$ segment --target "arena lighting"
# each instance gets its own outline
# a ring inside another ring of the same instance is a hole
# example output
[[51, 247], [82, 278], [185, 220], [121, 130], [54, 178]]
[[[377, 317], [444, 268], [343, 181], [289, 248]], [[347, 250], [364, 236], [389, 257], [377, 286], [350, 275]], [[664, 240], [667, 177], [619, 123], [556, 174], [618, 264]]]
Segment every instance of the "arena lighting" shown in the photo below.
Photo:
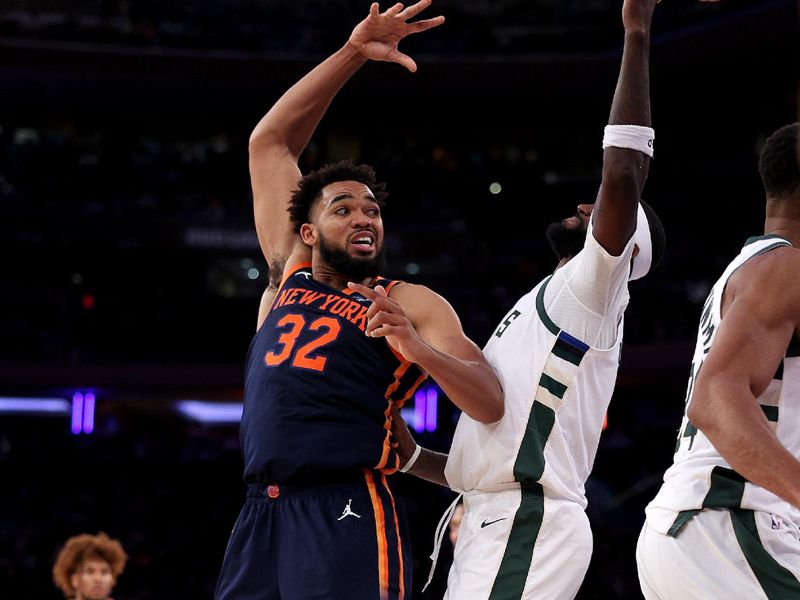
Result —
[[72, 409], [71, 430], [74, 435], [80, 435], [81, 433], [92, 434], [94, 427], [94, 418], [96, 399], [95, 392], [89, 391], [87, 392], [74, 392], [72, 399]]
[[434, 387], [429, 387], [426, 391], [426, 408], [425, 427], [426, 431], [431, 432], [435, 431], [437, 428], [438, 404], [438, 390]]
[[60, 398], [43, 398], [33, 397], [29, 398], [19, 397], [0, 397], [0, 413], [7, 414], [11, 413], [16, 414], [40, 414], [63, 415], [69, 414], [70, 410], [70, 404], [66, 399]]
[[228, 424], [239, 423], [242, 417], [243, 405], [241, 402], [211, 402], [199, 400], [179, 400], [175, 404], [177, 410], [186, 417], [194, 421], [207, 424]]
[[413, 415], [409, 415], [410, 419], [404, 416], [409, 413], [400, 412], [417, 433], [425, 431], [432, 432], [437, 429], [438, 409], [438, 398], [439, 394], [438, 389], [434, 386], [425, 386], [417, 390], [414, 397]]

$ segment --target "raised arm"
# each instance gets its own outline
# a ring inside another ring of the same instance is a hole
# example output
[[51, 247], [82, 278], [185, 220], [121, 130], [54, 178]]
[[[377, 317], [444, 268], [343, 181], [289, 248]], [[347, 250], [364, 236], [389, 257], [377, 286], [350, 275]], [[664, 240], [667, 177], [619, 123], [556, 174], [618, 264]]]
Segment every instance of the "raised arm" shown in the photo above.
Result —
[[290, 257], [295, 261], [309, 258], [308, 251], [295, 234], [287, 212], [292, 191], [296, 189], [301, 174], [298, 166], [298, 159], [335, 95], [354, 73], [368, 60], [396, 62], [413, 72], [417, 67], [412, 59], [398, 50], [398, 43], [408, 35], [429, 29], [442, 23], [444, 18], [440, 17], [409, 23], [407, 22], [427, 7], [432, 0], [423, 0], [407, 8], [398, 3], [381, 14], [378, 3], [371, 4], [369, 16], [356, 26], [345, 45], [304, 77], [284, 94], [261, 120], [251, 134], [249, 145], [249, 163], [254, 202], [255, 221], [260, 245], [270, 268], [272, 286], [277, 284]]
[[[636, 228], [638, 204], [647, 175], [649, 157], [641, 151], [628, 148], [609, 146], [604, 151], [601, 188], [593, 213], [593, 225], [594, 237], [606, 251], [615, 256], [620, 256]], [[609, 125], [629, 125], [651, 127], [649, 87], [649, 64], [650, 28], [653, 13], [657, 0], [625, 0], [623, 7], [623, 22], [625, 33], [622, 63], [610, 113]]]
[[753, 259], [731, 278], [726, 296], [733, 290], [735, 294], [726, 309], [712, 345], [699, 373], [688, 410], [688, 419], [705, 434], [720, 454], [737, 472], [750, 481], [767, 489], [800, 508], [800, 462], [781, 444], [757, 401], [775, 375], [793, 335], [797, 335], [800, 321], [800, 285], [796, 276], [800, 271], [800, 250], [778, 249]]
[[454, 404], [475, 420], [486, 423], [497, 422], [504, 414], [503, 392], [498, 378], [478, 347], [464, 334], [460, 321], [450, 304], [442, 297], [424, 286], [408, 284], [392, 287], [390, 298], [380, 285], [373, 290], [351, 282], [350, 287], [374, 301], [368, 312], [367, 336], [385, 337], [390, 345], [408, 360], [417, 364], [431, 375]]

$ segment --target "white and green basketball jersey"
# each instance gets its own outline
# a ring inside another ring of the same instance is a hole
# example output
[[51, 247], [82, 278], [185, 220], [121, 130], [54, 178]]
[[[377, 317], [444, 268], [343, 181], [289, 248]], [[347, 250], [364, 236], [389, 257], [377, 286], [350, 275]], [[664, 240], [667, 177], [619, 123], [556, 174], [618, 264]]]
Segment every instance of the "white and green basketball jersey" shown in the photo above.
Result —
[[[730, 467], [702, 432], [690, 422], [684, 413], [673, 464], [664, 474], [664, 482], [658, 494], [646, 509], [648, 521], [653, 528], [662, 533], [676, 535], [682, 525], [698, 511], [707, 508], [740, 508], [770, 512], [800, 524], [800, 510], [761, 487], [747, 481]], [[781, 443], [795, 456], [800, 457], [800, 340], [794, 339], [787, 349], [784, 360], [764, 393], [757, 399]], [[712, 344], [721, 320], [721, 301], [727, 282], [736, 270], [753, 257], [782, 246], [791, 246], [789, 242], [777, 236], [768, 235], [749, 239], [740, 253], [728, 266], [711, 291], [703, 308], [686, 397], [687, 411], [692, 399], [695, 379]]]
[[[552, 277], [563, 277], [558, 271], [520, 299], [503, 320], [484, 348], [484, 355], [497, 373], [504, 391], [505, 413], [499, 422], [487, 425], [477, 422], [464, 414], [460, 417], [450, 452], [445, 473], [450, 487], [461, 492], [496, 489], [516, 482], [541, 484], [550, 497], [569, 499], [586, 506], [584, 485], [593, 464], [606, 411], [616, 380], [622, 331], [621, 315], [627, 302], [626, 293], [615, 317], [617, 333], [614, 345], [606, 350], [595, 349], [559, 329], [545, 310], [545, 290]], [[619, 259], [623, 285], [627, 285], [627, 273], [631, 248]]]

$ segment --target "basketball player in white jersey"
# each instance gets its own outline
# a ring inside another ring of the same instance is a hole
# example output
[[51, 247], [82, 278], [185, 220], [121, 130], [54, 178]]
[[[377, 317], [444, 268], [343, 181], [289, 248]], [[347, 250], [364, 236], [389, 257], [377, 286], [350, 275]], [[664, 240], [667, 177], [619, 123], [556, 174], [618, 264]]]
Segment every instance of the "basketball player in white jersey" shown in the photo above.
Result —
[[765, 143], [758, 165], [766, 193], [766, 217], [763, 236], [750, 238], [713, 287], [702, 312], [686, 401], [686, 407], [673, 464], [665, 474], [662, 488], [646, 510], [647, 518], [636, 549], [641, 587], [647, 600], [739, 599], [766, 600], [800, 598], [800, 248], [800, 169], [797, 150], [799, 123], [777, 130]]
[[639, 202], [653, 150], [649, 93], [649, 54], [650, 24], [657, 0], [625, 0], [622, 14], [625, 31], [623, 59], [604, 142], [602, 184], [595, 204], [579, 205], [577, 215], [549, 226], [548, 237], [559, 259], [557, 271], [520, 299], [502, 320], [483, 351], [500, 378], [504, 390], [505, 414], [497, 423], [482, 424], [462, 414], [448, 457], [419, 448], [405, 429], [397, 432], [402, 457], [410, 457], [403, 470], [463, 492], [465, 509], [445, 598], [451, 600], [573, 599], [589, 565], [593, 540], [585, 510], [584, 484], [591, 471], [606, 411], [615, 385], [623, 327], [623, 315], [629, 299], [628, 280], [644, 276], [663, 254], [664, 234], [654, 211]]

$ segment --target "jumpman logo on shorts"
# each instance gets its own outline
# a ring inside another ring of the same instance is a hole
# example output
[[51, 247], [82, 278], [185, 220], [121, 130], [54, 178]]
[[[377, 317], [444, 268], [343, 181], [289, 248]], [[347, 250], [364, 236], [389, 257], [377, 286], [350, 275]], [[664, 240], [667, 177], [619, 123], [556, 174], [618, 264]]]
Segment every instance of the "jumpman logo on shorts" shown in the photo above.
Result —
[[342, 515], [336, 520], [340, 520], [339, 521], [349, 516], [353, 516], [357, 518], [361, 518], [361, 516], [352, 511], [351, 508], [352, 499], [349, 499], [347, 504], [343, 511]]

